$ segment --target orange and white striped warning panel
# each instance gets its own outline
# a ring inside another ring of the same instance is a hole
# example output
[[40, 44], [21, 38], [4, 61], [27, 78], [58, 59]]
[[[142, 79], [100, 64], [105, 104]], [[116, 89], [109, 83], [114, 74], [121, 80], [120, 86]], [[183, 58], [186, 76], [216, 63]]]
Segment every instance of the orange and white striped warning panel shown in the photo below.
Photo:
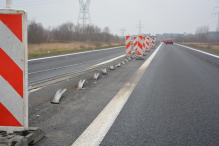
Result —
[[131, 54], [131, 36], [126, 36], [126, 56], [130, 56]]
[[0, 9], [0, 131], [8, 131], [8, 132], [24, 130], [28, 129], [28, 87], [27, 89], [28, 81], [28, 76], [27, 39], [27, 17], [26, 12], [21, 10], [7, 9]]
[[138, 36], [137, 43], [138, 46], [136, 47], [138, 47], [137, 52], [138, 57], [142, 57], [143, 55], [143, 49], [142, 40], [143, 40], [142, 36]]
[[137, 42], [137, 36], [134, 36], [133, 38], [133, 42], [134, 46], [133, 44], [134, 48], [134, 50], [133, 48], [134, 52], [137, 52], [137, 45], [138, 47]]
[[150, 52], [148, 51], [150, 51], [149, 45], [150, 47], [149, 43], [150, 41], [150, 37], [147, 36], [145, 41], [146, 43], [146, 51]]

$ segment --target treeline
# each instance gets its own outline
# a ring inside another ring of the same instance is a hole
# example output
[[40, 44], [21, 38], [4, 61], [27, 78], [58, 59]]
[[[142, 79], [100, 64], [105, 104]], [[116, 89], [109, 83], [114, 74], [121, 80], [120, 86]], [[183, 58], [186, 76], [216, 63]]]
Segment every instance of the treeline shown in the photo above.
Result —
[[103, 42], [118, 41], [119, 41], [120, 37], [116, 35], [111, 34], [110, 31], [109, 27], [104, 27], [106, 28], [102, 29], [99, 27], [94, 25], [90, 25], [83, 27], [77, 24], [74, 24], [71, 22], [64, 23], [56, 27], [50, 28], [52, 27], [46, 28], [44, 28], [41, 23], [37, 23], [36, 21], [32, 20], [28, 25], [28, 42], [32, 44], [42, 43], [59, 42], [81, 41]]
[[201, 26], [196, 29], [195, 34], [185, 34], [177, 35], [174, 37], [174, 41], [179, 42], [195, 42], [212, 43], [219, 43], [219, 32], [211, 32], [209, 31], [209, 27], [207, 26]]

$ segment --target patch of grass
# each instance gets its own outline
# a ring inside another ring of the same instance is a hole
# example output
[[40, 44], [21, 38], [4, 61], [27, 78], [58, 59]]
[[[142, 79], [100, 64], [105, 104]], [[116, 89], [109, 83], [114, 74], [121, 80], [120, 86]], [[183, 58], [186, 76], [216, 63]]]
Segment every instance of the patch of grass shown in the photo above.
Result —
[[126, 44], [121, 44], [117, 45], [110, 45], [106, 46], [92, 47], [84, 48], [74, 49], [76, 48], [71, 49], [67, 48], [69, 49], [54, 49], [53, 51], [53, 49], [50, 51], [49, 52], [47, 51], [48, 49], [41, 50], [35, 51], [31, 51], [33, 52], [28, 53], [28, 57], [34, 57], [45, 56], [59, 54], [68, 53], [79, 52], [83, 51], [94, 50], [107, 48], [116, 47], [123, 46]]
[[180, 42], [179, 44], [184, 45], [195, 48], [208, 51], [213, 52], [219, 53], [219, 44], [217, 43], [213, 44], [207, 43], [197, 43], [193, 42], [195, 43], [191, 42], [188, 42], [184, 43]]

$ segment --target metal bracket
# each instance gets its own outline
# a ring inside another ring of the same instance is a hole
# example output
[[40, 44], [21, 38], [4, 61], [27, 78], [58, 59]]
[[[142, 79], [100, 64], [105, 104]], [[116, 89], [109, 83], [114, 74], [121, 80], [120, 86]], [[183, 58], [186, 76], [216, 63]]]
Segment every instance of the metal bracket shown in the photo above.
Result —
[[85, 80], [80, 80], [78, 85], [78, 89], [81, 90], [82, 90], [85, 82]]
[[107, 75], [108, 74], [106, 68], [102, 69], [102, 71], [103, 75]]
[[112, 64], [110, 67], [110, 70], [115, 70], [114, 66]]
[[95, 73], [93, 79], [94, 80], [98, 80], [99, 74], [100, 73]]
[[50, 103], [56, 104], [60, 104], [60, 102], [59, 101], [62, 95], [67, 89], [65, 88], [66, 89], [61, 90], [63, 89], [59, 89], [56, 93], [52, 102]]
[[117, 67], [121, 67], [121, 63], [120, 63], [115, 66]]

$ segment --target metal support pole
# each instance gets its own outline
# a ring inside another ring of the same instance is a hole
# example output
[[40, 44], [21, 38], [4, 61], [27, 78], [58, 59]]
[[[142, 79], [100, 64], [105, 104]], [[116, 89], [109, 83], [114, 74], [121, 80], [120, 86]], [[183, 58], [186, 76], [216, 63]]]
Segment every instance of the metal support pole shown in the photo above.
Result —
[[6, 0], [6, 8], [10, 9], [12, 6], [12, 0]]

